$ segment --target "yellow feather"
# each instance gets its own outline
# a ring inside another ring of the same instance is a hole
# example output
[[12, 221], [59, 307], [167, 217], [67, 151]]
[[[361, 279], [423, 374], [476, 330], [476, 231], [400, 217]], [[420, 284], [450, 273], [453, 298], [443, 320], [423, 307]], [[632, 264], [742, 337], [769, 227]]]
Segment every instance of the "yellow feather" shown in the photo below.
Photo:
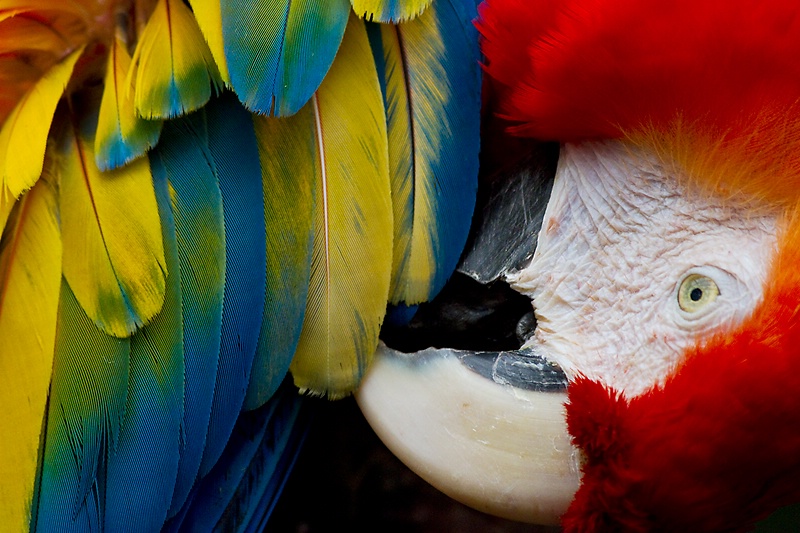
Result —
[[227, 61], [225, 57], [222, 24], [221, 4], [220, 0], [190, 0], [194, 15], [207, 43], [217, 65], [222, 79], [226, 84], [230, 84], [230, 77], [227, 66]]
[[161, 121], [148, 121], [136, 116], [130, 86], [125, 84], [131, 63], [131, 57], [121, 39], [115, 38], [109, 53], [102, 99], [99, 111], [95, 142], [95, 154], [97, 166], [104, 170], [123, 165], [142, 155], [157, 142], [161, 128]]
[[47, 72], [21, 99], [8, 117], [0, 130], [0, 182], [16, 199], [23, 192], [34, 185], [42, 172], [47, 138], [56, 107], [72, 74], [75, 63], [83, 52], [81, 47]]
[[432, 0], [352, 0], [353, 9], [356, 14], [370, 21], [385, 23], [394, 23], [406, 21], [419, 15], [431, 4]]
[[351, 15], [341, 48], [328, 75], [309, 105], [313, 106], [320, 171], [316, 178], [316, 217], [311, 279], [303, 329], [291, 370], [297, 386], [314, 394], [338, 397], [348, 394], [356, 388], [375, 351], [388, 295], [392, 257], [392, 208], [390, 194], [387, 133], [381, 93], [363, 22]]
[[40, 438], [52, 371], [61, 270], [62, 245], [59, 231], [56, 194], [48, 180], [43, 179], [21, 198], [0, 244], [0, 384], [0, 401], [3, 411], [0, 434], [0, 522], [6, 531], [27, 531], [36, 474]]
[[2, 234], [9, 216], [17, 201], [17, 200], [5, 186], [0, 185], [0, 234]]
[[64, 248], [64, 276], [87, 315], [107, 334], [117, 337], [126, 337], [153, 318], [163, 305], [165, 287], [166, 267], [159, 214], [148, 159], [141, 158], [122, 168], [102, 173], [95, 166], [91, 140], [85, 140], [68, 128], [59, 149], [60, 207]]
[[182, 0], [160, 0], [141, 35], [133, 56], [131, 74], [135, 80], [135, 107], [138, 115], [146, 119], [170, 118], [202, 107], [211, 98], [212, 86], [216, 89], [220, 82], [219, 73], [213, 57], [192, 13]]

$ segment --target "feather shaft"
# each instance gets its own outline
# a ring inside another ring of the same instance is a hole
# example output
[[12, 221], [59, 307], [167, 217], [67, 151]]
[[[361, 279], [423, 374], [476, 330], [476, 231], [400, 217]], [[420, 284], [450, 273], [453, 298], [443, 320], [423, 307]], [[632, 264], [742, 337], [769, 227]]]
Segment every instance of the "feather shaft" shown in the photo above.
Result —
[[122, 337], [129, 335], [152, 319], [161, 308], [164, 299], [166, 268], [159, 216], [148, 161], [141, 159], [119, 169], [102, 174], [94, 164], [91, 140], [84, 140], [78, 132], [68, 128], [58, 152], [64, 163], [59, 167], [61, 184], [60, 205], [64, 244], [64, 275], [82, 306], [99, 327], [111, 335]]
[[231, 0], [222, 4], [222, 27], [225, 53], [232, 87], [247, 108], [258, 113], [285, 116], [296, 113], [311, 97], [327, 73], [335, 57], [344, 33], [350, 9], [348, 0], [328, 0], [321, 2], [310, 0], [255, 0]]
[[124, 44], [119, 38], [115, 38], [110, 49], [106, 71], [104, 89], [99, 111], [97, 131], [95, 137], [95, 161], [99, 169], [103, 171], [119, 167], [132, 161], [157, 143], [162, 125], [160, 120], [147, 121], [136, 116], [131, 87], [125, 84], [131, 63], [131, 58]]
[[267, 274], [267, 295], [258, 346], [245, 405], [246, 409], [254, 409], [264, 404], [275, 392], [284, 379], [295, 352], [303, 321], [309, 284], [313, 243], [314, 188], [313, 177], [319, 173], [319, 161], [316, 155], [314, 136], [307, 133], [314, 130], [314, 117], [310, 106], [306, 106], [289, 120], [266, 117], [254, 117], [254, 124], [259, 146], [264, 186]]
[[459, 0], [443, 0], [433, 5], [421, 16], [400, 26], [381, 26], [382, 59], [385, 66], [385, 94], [395, 222], [395, 246], [391, 303], [413, 305], [431, 300], [444, 285], [457, 264], [467, 237], [476, 198], [480, 125], [480, 73], [478, 61], [477, 34], [471, 22], [476, 13], [473, 3]]
[[131, 73], [135, 81], [135, 108], [138, 115], [146, 119], [171, 118], [197, 109], [207, 103], [214, 92], [218, 91], [221, 81], [214, 60], [194, 17], [182, 0], [159, 0], [156, 7], [139, 39], [133, 56]]
[[315, 394], [337, 397], [350, 393], [357, 385], [372, 357], [385, 310], [391, 267], [391, 246], [392, 226], [386, 131], [380, 89], [363, 22], [352, 16], [336, 62], [311, 103], [315, 117], [317, 146], [320, 168], [316, 181], [315, 235], [308, 302], [301, 337], [291, 369], [296, 385]]

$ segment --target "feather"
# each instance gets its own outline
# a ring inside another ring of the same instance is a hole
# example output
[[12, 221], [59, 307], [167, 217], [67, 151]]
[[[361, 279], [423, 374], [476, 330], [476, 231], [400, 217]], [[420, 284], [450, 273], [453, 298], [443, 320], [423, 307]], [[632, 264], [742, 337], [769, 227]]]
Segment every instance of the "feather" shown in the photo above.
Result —
[[403, 22], [413, 18], [419, 15], [432, 4], [432, 0], [352, 0], [353, 11], [359, 16], [369, 21], [384, 23], [394, 23]]
[[222, 314], [225, 274], [225, 230], [223, 220], [222, 200], [213, 161], [208, 149], [208, 139], [202, 115], [193, 115], [166, 125], [158, 149], [150, 155], [152, 167], [166, 174], [171, 185], [171, 197], [178, 251], [183, 325], [183, 337], [185, 368], [185, 405], [178, 477], [169, 515], [174, 515], [183, 505], [198, 474], [206, 441], [216, 380], [221, 339]]
[[0, 188], [8, 193], [0, 194], [0, 211], [8, 210], [8, 205], [36, 183], [42, 172], [48, 134], [55, 110], [75, 66], [84, 49], [80, 48], [49, 70], [20, 100], [0, 128]]
[[765, 284], [763, 298], [746, 321], [689, 349], [680, 364], [662, 386], [629, 399], [600, 383], [581, 377], [570, 383], [567, 422], [574, 443], [583, 453], [581, 485], [563, 519], [564, 531], [594, 531], [590, 525], [604, 525], [602, 530], [649, 531], [751, 531], [753, 524], [778, 508], [799, 501], [800, 489], [797, 482], [800, 472], [800, 397], [790, 392], [800, 389], [800, 329], [798, 297], [800, 290], [800, 226], [796, 210], [782, 219], [784, 229]]
[[440, 0], [415, 20], [396, 26], [384, 25], [380, 27], [380, 48], [375, 50], [378, 63], [383, 65], [385, 102], [388, 125], [395, 242], [391, 303], [412, 305], [431, 300], [443, 286], [456, 266], [467, 237], [476, 198], [480, 125], [480, 73], [478, 61], [477, 36], [471, 22], [476, 13], [473, 3], [460, 0]]
[[41, 471], [38, 487], [38, 497], [33, 506], [35, 521], [30, 530], [69, 532], [98, 531], [103, 521], [101, 503], [105, 498], [105, 476], [106, 460], [117, 447], [125, 414], [129, 371], [130, 340], [111, 337], [99, 330], [83, 310], [66, 282], [62, 277], [56, 335], [52, 380], [49, 396]]
[[27, 10], [19, 9], [4, 12], [0, 11], [0, 27], [2, 31], [0, 38], [0, 53], [21, 53], [28, 54], [32, 51], [43, 52], [50, 52], [58, 57], [62, 49], [68, 49], [81, 40], [85, 33], [85, 25], [80, 21], [71, 25], [78, 28], [65, 28], [57, 27], [54, 21], [47, 20], [46, 14], [41, 12], [31, 12]]
[[0, 54], [19, 52], [27, 54], [34, 50], [51, 52], [55, 57], [55, 62], [64, 57], [87, 41], [89, 25], [92, 15], [83, 5], [70, 1], [59, 2], [56, 6], [52, 1], [45, 0], [29, 1], [4, 0], [0, 9]]
[[0, 362], [0, 404], [5, 412], [0, 428], [0, 471], [4, 472], [0, 480], [0, 521], [8, 530], [21, 531], [28, 527], [33, 497], [42, 427], [51, 379], [61, 278], [61, 238], [58, 223], [57, 199], [52, 184], [45, 177], [18, 201], [15, 213], [0, 243]]
[[230, 85], [230, 77], [225, 56], [222, 28], [222, 4], [221, 0], [189, 0], [195, 18], [205, 38], [219, 71], [221, 80], [227, 85]]
[[159, 0], [153, 13], [140, 37], [133, 55], [131, 74], [134, 78], [135, 90], [134, 98], [136, 114], [146, 119], [170, 118], [198, 109], [209, 101], [213, 91], [217, 91], [221, 82], [217, 68], [210, 51], [189, 8], [180, 0]]
[[97, 167], [103, 171], [115, 168], [128, 163], [140, 156], [158, 142], [162, 124], [160, 120], [147, 120], [137, 117], [134, 108], [132, 88], [125, 81], [130, 81], [126, 74], [130, 71], [131, 58], [122, 40], [117, 37], [112, 43], [108, 56], [103, 94], [100, 106], [94, 148]]
[[177, 476], [184, 403], [184, 370], [181, 298], [176, 238], [165, 171], [156, 164], [153, 173], [161, 223], [167, 265], [171, 274], [168, 278], [163, 308], [153, 320], [130, 339], [130, 371], [125, 418], [115, 453], [108, 458], [104, 518], [106, 531], [158, 531], [164, 523], [170, 506]]
[[350, 10], [349, 0], [327, 0], [323, 2], [312, 0], [260, 0], [254, 1], [232, 0], [222, 3], [221, 28], [215, 28], [222, 32], [226, 60], [232, 87], [248, 109], [263, 114], [282, 116], [294, 114], [308, 101], [317, 89], [331, 66], [342, 39]]
[[170, 523], [170, 530], [197, 531], [245, 531], [248, 527], [257, 528], [261, 519], [270, 513], [298, 453], [308, 426], [301, 399], [293, 387], [283, 386], [267, 404], [255, 410], [243, 412], [238, 419], [230, 440], [221, 458], [208, 475], [200, 481], [181, 524]]
[[391, 271], [392, 243], [391, 205], [385, 120], [379, 85], [363, 22], [352, 16], [337, 59], [311, 104], [316, 124], [317, 156], [321, 162], [316, 181], [315, 235], [308, 303], [299, 345], [291, 369], [296, 385], [315, 394], [339, 397], [354, 391], [376, 348], [387, 299]]
[[226, 266], [222, 321], [222, 344], [206, 447], [199, 475], [206, 475], [221, 454], [230, 436], [238, 414], [242, 408], [258, 343], [266, 292], [266, 260], [264, 196], [258, 148], [250, 115], [229, 93], [206, 107], [210, 153], [214, 160], [222, 196], [226, 241]]
[[800, 66], [795, 59], [800, 53], [800, 19], [795, 1], [773, 0], [756, 4], [715, 1], [699, 4], [686, 0], [654, 4], [628, 0], [551, 0], [534, 3], [526, 0], [488, 0], [482, 5], [480, 25], [488, 74], [505, 87], [500, 112], [516, 123], [515, 133], [545, 140], [573, 141], [590, 138], [616, 138], [647, 125], [666, 126], [679, 116], [688, 123], [700, 122], [732, 135], [750, 129], [750, 121], [770, 102], [769, 112], [795, 105], [800, 88]]
[[82, 307], [101, 329], [111, 335], [124, 338], [151, 320], [162, 307], [167, 273], [158, 210], [148, 163], [144, 158], [122, 168], [101, 174], [94, 164], [91, 140], [84, 140], [80, 133], [67, 128], [57, 153], [63, 160], [59, 168], [61, 186], [60, 207], [64, 245], [64, 275]]
[[316, 154], [314, 130], [314, 118], [312, 106], [306, 106], [290, 120], [264, 117], [253, 118], [259, 146], [263, 176], [267, 245], [267, 295], [258, 346], [245, 405], [249, 410], [261, 406], [273, 395], [284, 378], [294, 355], [302, 326], [309, 284], [313, 244], [314, 176], [319, 175], [319, 160]]

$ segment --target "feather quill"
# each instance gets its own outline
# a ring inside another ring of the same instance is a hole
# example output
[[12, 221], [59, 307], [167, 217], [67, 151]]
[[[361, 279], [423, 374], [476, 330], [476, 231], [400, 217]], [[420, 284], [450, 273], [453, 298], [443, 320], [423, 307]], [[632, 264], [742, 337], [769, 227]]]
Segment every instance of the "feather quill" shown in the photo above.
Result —
[[222, 199], [226, 240], [226, 258], [225, 287], [222, 316], [222, 339], [216, 383], [206, 446], [199, 475], [206, 475], [219, 458], [231, 434], [238, 414], [242, 408], [247, 390], [258, 341], [265, 302], [266, 284], [266, 260], [264, 196], [258, 149], [250, 114], [236, 101], [232, 94], [226, 94], [205, 108], [208, 126], [208, 146], [216, 168]]
[[264, 184], [267, 273], [267, 295], [258, 346], [245, 405], [246, 409], [254, 409], [264, 404], [273, 395], [284, 378], [294, 355], [302, 326], [308, 292], [313, 244], [314, 176], [319, 175], [319, 160], [316, 155], [314, 129], [313, 107], [307, 105], [290, 120], [265, 117], [254, 117], [254, 124], [259, 146]]
[[33, 497], [42, 427], [51, 380], [61, 277], [61, 239], [58, 222], [57, 198], [51, 182], [44, 178], [21, 198], [0, 243], [0, 383], [0, 403], [4, 411], [3, 422], [0, 426], [0, 498], [0, 523], [10, 530], [21, 531], [28, 528]]
[[432, 2], [432, 0], [352, 0], [353, 11], [359, 16], [369, 21], [384, 23], [394, 23], [403, 22], [414, 18], [422, 13]]
[[146, 119], [171, 118], [198, 109], [209, 101], [213, 91], [217, 92], [221, 82], [214, 59], [190, 10], [181, 0], [159, 0], [138, 42], [132, 59], [133, 65], [130, 73], [134, 78], [135, 111], [139, 116]]
[[165, 522], [177, 478], [184, 403], [184, 379], [183, 330], [177, 245], [166, 176], [162, 168], [155, 167], [153, 175], [160, 216], [167, 265], [171, 274], [168, 278], [163, 308], [153, 320], [130, 339], [130, 371], [125, 420], [120, 432], [119, 442], [114, 454], [108, 458], [104, 518], [106, 531], [158, 531]]
[[384, 25], [380, 27], [380, 48], [374, 50], [385, 77], [383, 83], [389, 135], [389, 153], [392, 181], [395, 245], [390, 303], [413, 305], [430, 300], [440, 291], [456, 266], [467, 237], [476, 198], [480, 125], [480, 72], [478, 60], [477, 34], [471, 22], [476, 14], [474, 2], [461, 0], [440, 0], [415, 20], [396, 26]]
[[216, 380], [221, 339], [222, 314], [225, 274], [225, 233], [221, 195], [212, 158], [208, 148], [208, 138], [202, 114], [196, 114], [166, 124], [158, 149], [150, 156], [154, 172], [164, 172], [169, 180], [178, 254], [183, 322], [183, 337], [185, 368], [185, 404], [178, 476], [169, 515], [174, 515], [183, 505], [197, 477], [205, 446]]
[[364, 24], [353, 15], [336, 61], [311, 104], [315, 120], [316, 149], [321, 168], [316, 180], [315, 232], [311, 276], [307, 308], [299, 345], [291, 369], [297, 387], [315, 394], [340, 397], [353, 391], [367, 367], [377, 345], [389, 287], [392, 251], [392, 224], [386, 129], [380, 89]]
[[47, 139], [57, 104], [63, 94], [76, 62], [84, 50], [80, 47], [51, 69], [33, 86], [25, 94], [8, 116], [0, 129], [0, 186], [4, 192], [0, 197], [0, 211], [8, 210], [8, 204], [16, 200], [20, 194], [34, 185], [42, 173]]
[[129, 370], [130, 340], [114, 338], [102, 332], [84, 312], [68, 285], [62, 277], [57, 324], [53, 373], [48, 404], [40, 481], [37, 486], [38, 496], [34, 510], [35, 521], [30, 530], [69, 532], [98, 531], [103, 521], [101, 503], [105, 498], [105, 480], [106, 460], [116, 449], [125, 415]]
[[157, 143], [162, 125], [161, 120], [147, 120], [137, 117], [134, 108], [132, 88], [125, 83], [130, 80], [127, 76], [131, 63], [131, 57], [121, 39], [117, 36], [112, 43], [108, 56], [103, 94], [99, 110], [98, 121], [94, 148], [97, 167], [103, 171], [116, 168], [130, 162], [143, 154]]
[[315, 0], [233, 0], [222, 3], [221, 27], [214, 30], [222, 32], [226, 60], [232, 87], [247, 108], [258, 113], [285, 116], [296, 113], [310, 98], [319, 86], [329, 69], [337, 52], [346, 27], [350, 6], [348, 0], [327, 0], [323, 2]]
[[58, 168], [60, 176], [60, 207], [64, 245], [64, 275], [76, 297], [88, 314], [102, 330], [115, 337], [126, 337], [151, 320], [162, 307], [167, 273], [158, 211], [149, 164], [144, 158], [108, 173], [101, 173], [94, 164], [91, 139], [85, 141], [79, 132], [67, 127], [58, 152], [63, 161]]

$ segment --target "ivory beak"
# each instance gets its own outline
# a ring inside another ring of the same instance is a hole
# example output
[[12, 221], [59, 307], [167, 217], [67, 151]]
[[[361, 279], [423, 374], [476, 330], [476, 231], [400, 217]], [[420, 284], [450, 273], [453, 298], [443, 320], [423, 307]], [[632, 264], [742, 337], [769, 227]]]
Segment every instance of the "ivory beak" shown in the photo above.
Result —
[[421, 477], [449, 496], [478, 510], [514, 520], [543, 524], [557, 524], [581, 482], [577, 451], [571, 444], [565, 421], [566, 391], [561, 387], [557, 392], [520, 389], [501, 380], [488, 378], [465, 366], [461, 359], [474, 353], [445, 349], [429, 349], [413, 354], [404, 354], [380, 345], [372, 366], [356, 396], [361, 409], [374, 430], [391, 451]]

